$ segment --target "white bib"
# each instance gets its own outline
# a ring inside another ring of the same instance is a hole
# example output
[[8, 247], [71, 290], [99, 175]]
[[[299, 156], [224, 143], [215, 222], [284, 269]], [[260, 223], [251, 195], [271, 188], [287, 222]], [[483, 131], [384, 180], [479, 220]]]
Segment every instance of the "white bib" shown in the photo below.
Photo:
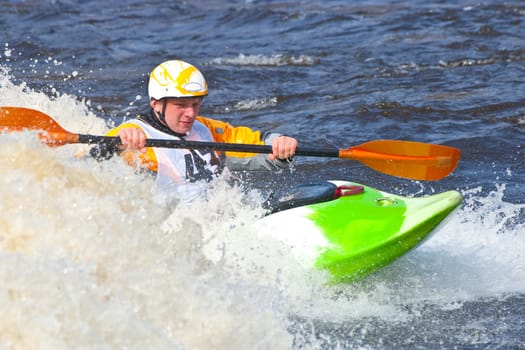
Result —
[[[206, 182], [212, 180], [221, 170], [220, 161], [218, 155], [212, 151], [191, 150], [174, 148], [155, 148], [154, 149], [158, 164], [158, 169], [156, 177], [156, 184], [159, 190], [165, 195], [174, 196], [188, 202], [192, 201], [204, 194], [205, 188], [207, 187]], [[203, 141], [210, 142], [214, 141], [211, 133], [208, 128], [197, 120], [190, 131], [183, 139], [190, 141]], [[172, 140], [181, 138], [162, 132], [139, 120], [135, 119], [126, 122], [137, 125], [146, 133], [147, 138], [163, 139]]]

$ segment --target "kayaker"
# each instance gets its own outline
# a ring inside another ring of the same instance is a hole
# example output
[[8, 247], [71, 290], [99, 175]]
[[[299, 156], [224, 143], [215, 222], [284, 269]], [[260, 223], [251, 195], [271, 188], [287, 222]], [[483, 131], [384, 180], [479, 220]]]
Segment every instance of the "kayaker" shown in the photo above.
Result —
[[[156, 174], [156, 184], [165, 193], [174, 193], [178, 197], [190, 202], [203, 192], [203, 180], [210, 181], [222, 171], [225, 166], [232, 170], [252, 170], [263, 169], [276, 170], [289, 167], [297, 145], [297, 139], [272, 132], [263, 133], [246, 127], [235, 127], [228, 123], [199, 116], [199, 112], [203, 98], [208, 94], [208, 87], [204, 75], [194, 66], [181, 60], [169, 60], [154, 68], [149, 77], [148, 90], [151, 109], [150, 113], [127, 121], [107, 133], [108, 136], [119, 136], [123, 145], [117, 147], [100, 144], [91, 149], [91, 155], [98, 159], [108, 159], [116, 153], [123, 157], [129, 164], [150, 170]], [[206, 151], [166, 148], [145, 147], [146, 138], [167, 139], [184, 139], [190, 141], [202, 141], [272, 145], [273, 153], [268, 155], [258, 155], [242, 153]]]

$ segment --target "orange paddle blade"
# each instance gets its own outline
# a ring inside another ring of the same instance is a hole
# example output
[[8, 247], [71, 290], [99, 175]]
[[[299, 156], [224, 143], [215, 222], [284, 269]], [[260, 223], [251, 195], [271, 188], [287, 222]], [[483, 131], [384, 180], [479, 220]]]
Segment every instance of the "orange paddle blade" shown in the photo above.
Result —
[[438, 180], [443, 178], [450, 174], [458, 164], [460, 156], [460, 150], [452, 147], [440, 145], [408, 141], [394, 140], [378, 140], [376, 141], [367, 142], [355, 147], [340, 150], [340, 157], [357, 160], [376, 170], [390, 175], [418, 180]]
[[58, 146], [70, 143], [74, 143], [78, 142], [78, 134], [71, 133], [62, 128], [56, 121], [46, 114], [36, 110], [20, 107], [0, 107], [0, 132], [12, 132], [28, 130], [40, 130], [39, 138], [45, 143], [51, 146]]

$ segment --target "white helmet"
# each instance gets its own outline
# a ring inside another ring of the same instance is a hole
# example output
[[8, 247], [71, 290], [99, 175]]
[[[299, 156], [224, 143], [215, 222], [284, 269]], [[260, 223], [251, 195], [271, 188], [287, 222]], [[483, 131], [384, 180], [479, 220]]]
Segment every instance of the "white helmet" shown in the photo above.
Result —
[[194, 66], [186, 62], [179, 60], [172, 60], [162, 63], [154, 68], [150, 75], [148, 87], [148, 92], [150, 99], [159, 100], [165, 98], [198, 97], [208, 95], [208, 89], [206, 81], [201, 72]]

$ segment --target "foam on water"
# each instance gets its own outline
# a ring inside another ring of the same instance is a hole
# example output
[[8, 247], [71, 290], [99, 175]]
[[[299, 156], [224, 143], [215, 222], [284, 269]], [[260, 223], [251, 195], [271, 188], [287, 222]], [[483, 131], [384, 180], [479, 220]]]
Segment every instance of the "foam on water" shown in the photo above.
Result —
[[[433, 238], [411, 253], [370, 277], [351, 285], [327, 286], [324, 273], [306, 270], [295, 263], [287, 248], [270, 238], [259, 237], [249, 226], [264, 213], [258, 204], [261, 198], [257, 192], [228, 185], [229, 173], [210, 187], [207, 199], [187, 206], [179, 203], [161, 207], [152, 192], [153, 179], [139, 175], [117, 158], [99, 164], [90, 158], [77, 158], [79, 146], [48, 148], [39, 144], [34, 133], [6, 133], [0, 136], [0, 280], [0, 345], [10, 348], [77, 348], [81, 347], [136, 348], [291, 348], [296, 338], [290, 328], [316, 320], [339, 322], [375, 317], [390, 322], [410, 320], [424, 304], [434, 304], [443, 309], [460, 308], [464, 302], [482, 297], [524, 292], [525, 288], [523, 256], [523, 206], [503, 201], [504, 187], [495, 188], [487, 197], [476, 190], [465, 191], [465, 203]], [[69, 131], [102, 134], [106, 128], [105, 123], [91, 112], [88, 103], [66, 95], [50, 98], [43, 94], [12, 83], [6, 71], [0, 74], [0, 105], [23, 106], [46, 112]], [[319, 345], [313, 329], [307, 336], [312, 347]]]
[[[244, 285], [221, 266], [213, 264], [202, 252], [204, 227], [219, 222], [217, 215], [224, 212], [224, 208], [212, 207], [201, 213], [178, 207], [171, 209], [158, 206], [151, 196], [152, 179], [139, 177], [118, 160], [99, 165], [90, 160], [84, 161], [67, 159], [31, 140], [35, 135], [2, 135], [0, 158], [2, 162], [2, 187], [1, 218], [2, 236], [0, 253], [2, 282], [2, 340], [5, 344], [34, 345], [56, 348], [73, 348], [80, 344], [91, 347], [97, 346], [147, 348], [164, 348], [183, 343], [191, 348], [230, 347], [243, 348], [282, 340], [289, 345], [289, 338], [281, 311], [268, 308], [277, 295], [270, 290], [258, 289], [252, 284]], [[192, 218], [201, 215], [199, 222]]]

